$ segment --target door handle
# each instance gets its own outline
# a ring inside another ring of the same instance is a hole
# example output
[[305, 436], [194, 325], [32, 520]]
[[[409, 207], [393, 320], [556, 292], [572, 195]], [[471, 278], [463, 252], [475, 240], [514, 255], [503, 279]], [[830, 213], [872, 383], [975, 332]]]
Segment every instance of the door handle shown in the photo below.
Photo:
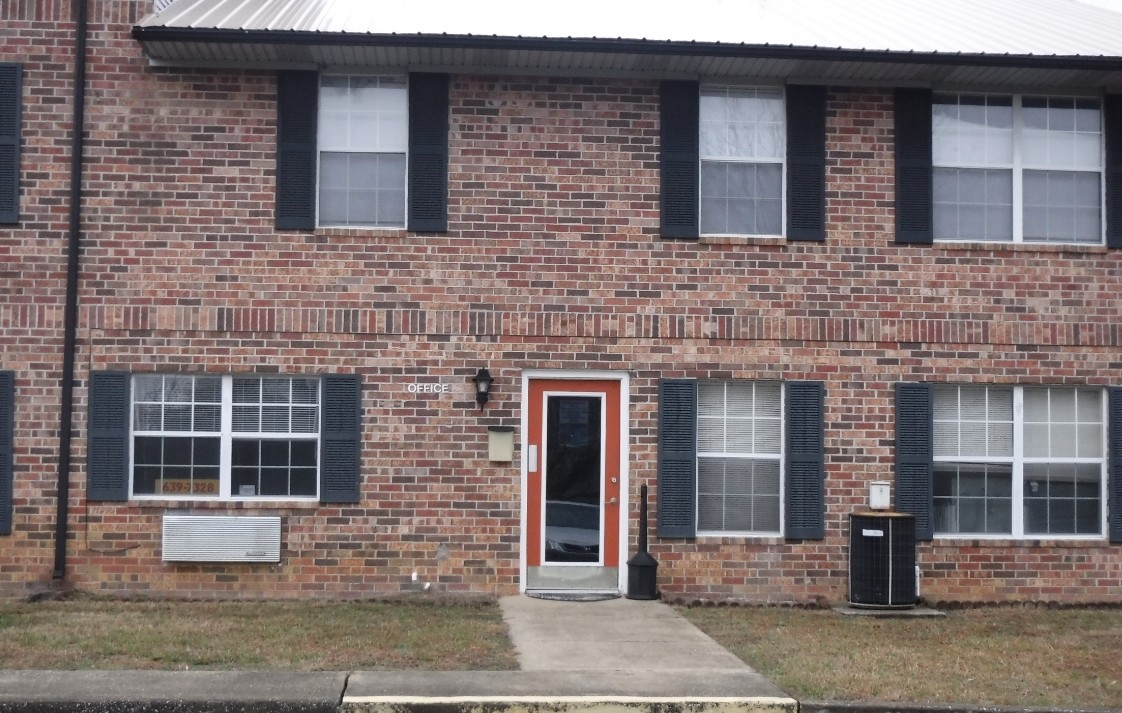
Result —
[[618, 498], [614, 497], [613, 497], [609, 499], [608, 504], [614, 505], [618, 504]]

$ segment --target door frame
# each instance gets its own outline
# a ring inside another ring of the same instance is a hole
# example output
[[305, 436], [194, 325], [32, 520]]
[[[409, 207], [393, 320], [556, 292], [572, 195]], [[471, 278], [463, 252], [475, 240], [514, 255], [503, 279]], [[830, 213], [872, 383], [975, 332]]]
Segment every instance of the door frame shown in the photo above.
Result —
[[[527, 589], [527, 563], [529, 499], [529, 481], [528, 462], [530, 382], [534, 380], [609, 381], [618, 382], [620, 391], [620, 420], [619, 426], [620, 464], [620, 508], [618, 540], [619, 546], [617, 587], [621, 593], [626, 593], [626, 581], [627, 537], [630, 513], [629, 478], [629, 374], [625, 372], [600, 370], [553, 370], [531, 369], [522, 371], [521, 421], [522, 445], [520, 452], [519, 592], [525, 593]], [[612, 425], [604, 424], [605, 434]]]

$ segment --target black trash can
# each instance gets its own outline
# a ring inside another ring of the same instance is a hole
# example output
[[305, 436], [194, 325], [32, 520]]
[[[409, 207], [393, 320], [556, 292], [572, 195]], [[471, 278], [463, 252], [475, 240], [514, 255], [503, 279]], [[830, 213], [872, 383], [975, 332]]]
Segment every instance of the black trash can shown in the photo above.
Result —
[[630, 599], [643, 600], [654, 600], [659, 598], [659, 593], [657, 587], [657, 570], [658, 564], [654, 557], [645, 551], [641, 551], [627, 560], [628, 572], [628, 585], [626, 597]]
[[868, 511], [852, 513], [850, 519], [849, 603], [855, 607], [878, 608], [910, 608], [915, 606], [917, 598], [915, 582], [916, 551], [915, 522], [914, 516], [905, 513]]

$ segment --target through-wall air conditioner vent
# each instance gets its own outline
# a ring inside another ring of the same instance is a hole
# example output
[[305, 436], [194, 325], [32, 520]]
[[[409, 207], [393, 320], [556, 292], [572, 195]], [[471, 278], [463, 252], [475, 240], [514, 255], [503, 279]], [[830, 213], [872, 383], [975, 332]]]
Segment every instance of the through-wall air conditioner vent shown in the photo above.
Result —
[[163, 519], [162, 560], [168, 562], [254, 562], [275, 563], [280, 561], [281, 517], [274, 517], [164, 515]]
[[158, 13], [166, 9], [172, 5], [175, 0], [154, 0], [153, 5], [153, 10]]

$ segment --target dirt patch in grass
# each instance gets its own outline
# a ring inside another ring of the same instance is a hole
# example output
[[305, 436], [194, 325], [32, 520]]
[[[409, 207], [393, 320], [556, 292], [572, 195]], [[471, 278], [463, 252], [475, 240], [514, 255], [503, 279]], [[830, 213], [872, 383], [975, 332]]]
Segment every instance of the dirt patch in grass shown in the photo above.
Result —
[[343, 670], [497, 670], [518, 668], [498, 606], [490, 603], [309, 602], [202, 602], [105, 600], [80, 597], [70, 600], [33, 603], [0, 600], [0, 669], [31, 669], [289, 670], [298, 671]]
[[680, 609], [689, 620], [794, 696], [803, 699], [870, 701], [903, 701], [1076, 708], [1099, 707], [1122, 709], [1122, 610], [1055, 610], [1032, 608], [989, 608], [950, 611], [944, 619], [886, 619], [846, 616], [830, 611], [776, 608], [706, 607]]

